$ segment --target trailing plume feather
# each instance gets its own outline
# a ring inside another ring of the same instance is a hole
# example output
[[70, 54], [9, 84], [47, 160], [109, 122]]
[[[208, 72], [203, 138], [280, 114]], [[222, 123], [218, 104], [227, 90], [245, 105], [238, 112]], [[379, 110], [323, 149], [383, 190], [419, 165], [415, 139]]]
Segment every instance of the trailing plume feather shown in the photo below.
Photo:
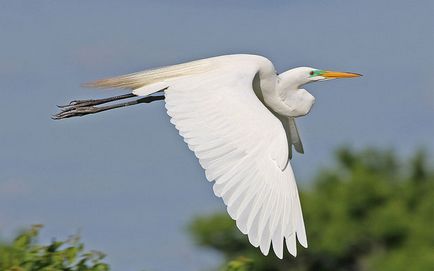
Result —
[[164, 81], [169, 79], [181, 77], [187, 75], [191, 75], [201, 73], [211, 69], [213, 62], [209, 62], [209, 58], [207, 61], [201, 60], [194, 61], [186, 63], [169, 66], [153, 69], [143, 71], [109, 78], [94, 81], [83, 84], [84, 87], [95, 88], [111, 88], [136, 89], [140, 88], [146, 85]]

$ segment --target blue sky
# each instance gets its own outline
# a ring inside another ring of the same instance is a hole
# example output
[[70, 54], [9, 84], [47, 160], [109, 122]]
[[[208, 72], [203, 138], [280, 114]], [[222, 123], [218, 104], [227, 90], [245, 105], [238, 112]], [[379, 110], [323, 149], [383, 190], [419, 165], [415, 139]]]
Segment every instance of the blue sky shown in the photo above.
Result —
[[298, 122], [306, 153], [293, 158], [293, 168], [302, 186], [320, 167], [330, 164], [332, 152], [337, 146], [348, 145], [358, 148], [369, 146], [391, 148], [405, 157], [419, 147], [434, 153], [434, 64], [433, 1], [337, 1], [236, 1], [143, 1], [0, 1], [0, 78], [2, 98], [0, 104], [0, 233], [6, 238], [21, 227], [35, 223], [44, 223], [43, 240], [65, 236], [79, 230], [89, 248], [105, 251], [115, 270], [201, 270], [216, 263], [218, 258], [213, 254], [194, 247], [184, 229], [193, 216], [223, 210], [220, 200], [213, 195], [212, 190], [197, 162], [169, 122], [162, 103], [127, 108], [87, 117], [58, 122], [50, 120], [50, 115], [56, 112], [55, 105], [77, 98], [106, 97], [120, 92], [82, 89], [80, 83], [99, 78], [216, 55], [235, 53], [251, 53], [264, 55], [273, 61], [279, 72], [297, 66], [360, 72], [365, 77], [355, 80], [338, 80], [309, 85], [305, 87], [318, 99], [311, 114]]

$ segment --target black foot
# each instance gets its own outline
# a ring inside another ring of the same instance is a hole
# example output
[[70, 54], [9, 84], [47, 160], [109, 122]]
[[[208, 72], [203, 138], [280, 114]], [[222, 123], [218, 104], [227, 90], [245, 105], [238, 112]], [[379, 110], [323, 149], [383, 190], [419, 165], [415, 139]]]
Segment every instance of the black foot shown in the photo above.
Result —
[[133, 94], [128, 94], [126, 95], [118, 96], [104, 99], [92, 100], [76, 100], [71, 102], [67, 105], [58, 106], [61, 110], [61, 112], [52, 116], [52, 119], [57, 120], [74, 117], [87, 115], [109, 110], [117, 108], [129, 106], [141, 103], [148, 103], [159, 100], [164, 100], [164, 96], [149, 96], [137, 99], [132, 101], [105, 106], [101, 106], [97, 107], [93, 105], [97, 105], [117, 100], [130, 98], [133, 97], [137, 97]]
[[71, 106], [64, 109], [59, 113], [52, 116], [52, 119], [56, 120], [74, 117], [78, 116], [82, 116], [90, 114], [96, 113], [107, 110], [105, 107], [84, 106], [74, 107], [76, 106]]

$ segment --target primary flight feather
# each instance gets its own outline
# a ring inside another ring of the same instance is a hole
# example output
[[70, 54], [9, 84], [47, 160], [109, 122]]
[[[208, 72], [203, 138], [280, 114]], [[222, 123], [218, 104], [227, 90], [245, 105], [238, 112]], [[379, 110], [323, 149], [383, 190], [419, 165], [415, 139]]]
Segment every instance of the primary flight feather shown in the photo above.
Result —
[[[271, 245], [277, 257], [282, 258], [285, 245], [292, 255], [296, 256], [296, 238], [302, 246], [307, 247], [307, 238], [294, 174], [291, 167], [292, 148], [301, 153], [305, 152], [295, 123], [295, 118], [306, 115], [314, 104], [315, 98], [301, 87], [307, 83], [338, 78], [358, 77], [360, 74], [328, 71], [305, 67], [294, 68], [278, 75], [272, 63], [265, 57], [254, 55], [226, 55], [100, 80], [85, 84], [85, 86], [99, 88], [119, 88], [130, 89], [131, 93], [106, 99], [74, 101], [62, 108], [61, 112], [53, 116], [54, 120], [85, 115], [130, 105], [164, 99], [168, 115], [190, 149], [194, 152], [205, 172], [208, 181], [214, 181], [213, 189], [216, 196], [221, 197], [226, 205], [228, 213], [235, 221], [241, 232], [248, 235], [249, 242], [267, 256]], [[95, 106], [117, 100], [132, 98], [138, 96], [145, 96], [136, 100], [107, 106]], [[164, 96], [158, 94], [164, 92]]]

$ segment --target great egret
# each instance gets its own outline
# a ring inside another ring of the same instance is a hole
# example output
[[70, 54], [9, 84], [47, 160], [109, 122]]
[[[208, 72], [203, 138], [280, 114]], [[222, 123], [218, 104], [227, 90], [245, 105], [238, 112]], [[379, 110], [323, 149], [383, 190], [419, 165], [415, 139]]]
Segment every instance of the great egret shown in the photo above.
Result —
[[[292, 156], [292, 145], [297, 152], [303, 153], [303, 146], [295, 122], [295, 118], [308, 114], [314, 104], [315, 98], [301, 87], [308, 83], [338, 78], [348, 78], [361, 76], [355, 73], [327, 71], [308, 67], [298, 67], [277, 75], [272, 62], [265, 57], [254, 55], [226, 55], [100, 80], [89, 83], [84, 86], [99, 88], [121, 88], [133, 90], [129, 94], [98, 100], [76, 100], [65, 106], [60, 106], [63, 110], [52, 118], [59, 119], [85, 115], [125, 106], [165, 99], [167, 113], [190, 149], [194, 152], [205, 171], [208, 181], [215, 181], [213, 188], [215, 195], [223, 198], [230, 216], [234, 219], [241, 232], [247, 235], [252, 246], [259, 247], [264, 256], [268, 254], [271, 243], [277, 257], [282, 258], [285, 239], [287, 250], [296, 257], [296, 237], [302, 246], [307, 247], [307, 238], [295, 179], [289, 160]], [[96, 105], [137, 96], [145, 96], [136, 100], [107, 106], [96, 107]], [[164, 95], [152, 95], [164, 92]]]

